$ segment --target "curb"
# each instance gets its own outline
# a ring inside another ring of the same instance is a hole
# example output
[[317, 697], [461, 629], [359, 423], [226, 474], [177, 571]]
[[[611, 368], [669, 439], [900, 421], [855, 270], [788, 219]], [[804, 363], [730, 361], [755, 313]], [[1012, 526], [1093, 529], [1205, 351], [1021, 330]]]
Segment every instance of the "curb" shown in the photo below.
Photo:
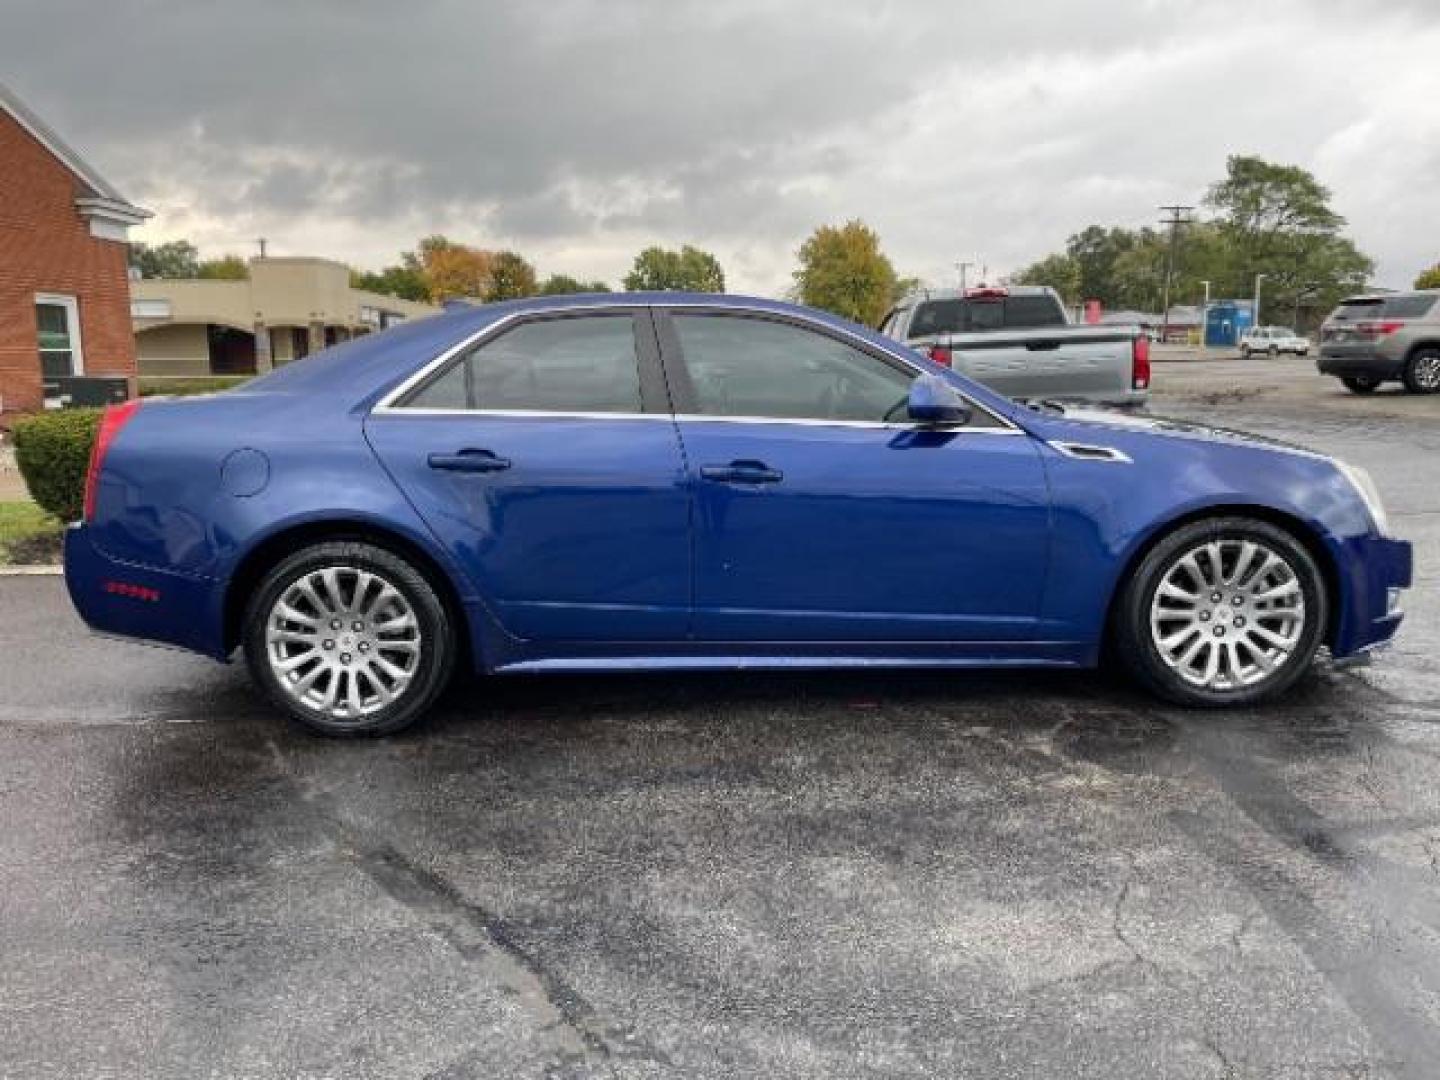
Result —
[[63, 575], [63, 567], [57, 564], [44, 564], [40, 565], [0, 566], [0, 577], [24, 577], [57, 576]]

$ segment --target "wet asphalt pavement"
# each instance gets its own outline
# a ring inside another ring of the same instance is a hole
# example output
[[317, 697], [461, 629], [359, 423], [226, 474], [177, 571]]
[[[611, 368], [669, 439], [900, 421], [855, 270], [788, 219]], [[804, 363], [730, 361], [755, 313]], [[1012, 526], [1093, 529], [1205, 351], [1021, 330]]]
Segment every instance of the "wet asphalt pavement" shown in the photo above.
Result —
[[458, 687], [429, 725], [398, 739], [360, 745], [316, 741], [276, 721], [234, 666], [86, 636], [55, 578], [0, 579], [0, 1076], [592, 1077], [731, 1076], [1137, 1077], [1432, 1077], [1440, 1075], [1440, 671], [1432, 661], [1440, 636], [1440, 398], [1374, 420], [1318, 382], [1314, 401], [1232, 395], [1238, 365], [1161, 402], [1164, 410], [1293, 438], [1372, 467], [1402, 534], [1417, 542], [1418, 583], [1400, 643], [1370, 669], [1321, 670], [1280, 706], [1206, 715], [1165, 708], [1105, 676], [902, 674], [511, 679]]

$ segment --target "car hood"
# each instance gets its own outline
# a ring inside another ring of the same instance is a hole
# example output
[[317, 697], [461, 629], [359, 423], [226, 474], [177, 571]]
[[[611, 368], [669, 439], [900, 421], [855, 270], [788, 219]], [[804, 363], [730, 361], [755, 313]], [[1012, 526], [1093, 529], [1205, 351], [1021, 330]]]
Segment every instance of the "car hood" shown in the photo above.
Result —
[[1211, 444], [1238, 445], [1266, 449], [1324, 459], [1328, 456], [1294, 443], [1248, 432], [1173, 418], [1097, 409], [1073, 408], [1066, 406], [1063, 414], [1045, 418], [1048, 436], [1055, 437], [1049, 429], [1064, 429], [1064, 434], [1057, 437], [1081, 440], [1104, 438], [1101, 432], [1106, 429]]

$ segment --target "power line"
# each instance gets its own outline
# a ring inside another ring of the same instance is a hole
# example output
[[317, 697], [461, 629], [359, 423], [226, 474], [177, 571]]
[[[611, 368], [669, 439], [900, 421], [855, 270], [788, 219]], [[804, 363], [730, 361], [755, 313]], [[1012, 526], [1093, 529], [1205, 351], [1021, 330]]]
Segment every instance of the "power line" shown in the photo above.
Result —
[[1161, 219], [1160, 224], [1169, 227], [1170, 232], [1163, 292], [1161, 341], [1168, 339], [1168, 322], [1171, 288], [1180, 226], [1193, 223], [1192, 213], [1194, 205], [1160, 205], [1159, 210], [1168, 212], [1168, 216]]

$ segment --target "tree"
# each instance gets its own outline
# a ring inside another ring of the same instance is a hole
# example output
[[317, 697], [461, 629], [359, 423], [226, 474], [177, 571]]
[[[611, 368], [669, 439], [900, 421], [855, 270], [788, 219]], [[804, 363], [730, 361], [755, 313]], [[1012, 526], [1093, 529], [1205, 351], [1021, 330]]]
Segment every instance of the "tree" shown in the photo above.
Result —
[[1246, 296], [1253, 292], [1256, 275], [1265, 275], [1264, 293], [1274, 307], [1299, 319], [1302, 306], [1312, 314], [1330, 309], [1342, 294], [1361, 286], [1374, 269], [1373, 262], [1340, 233], [1345, 220], [1329, 207], [1330, 192], [1309, 172], [1299, 167], [1276, 164], [1257, 157], [1236, 155], [1227, 160], [1227, 176], [1211, 187], [1204, 202], [1218, 214], [1216, 223], [1224, 242], [1226, 257], [1222, 282], [1229, 295]]
[[537, 290], [537, 280], [534, 267], [520, 255], [510, 250], [491, 254], [489, 286], [483, 294], [487, 302], [521, 298], [535, 295]]
[[413, 301], [426, 301], [429, 297], [428, 285], [421, 270], [404, 265], [391, 265], [377, 272], [351, 270], [350, 281], [352, 288], [360, 289]]
[[897, 277], [892, 289], [891, 302], [896, 303], [908, 296], [919, 291], [923, 285], [919, 276]]
[[1417, 289], [1440, 289], [1440, 262], [1421, 273], [1415, 280], [1413, 287]]
[[539, 285], [538, 295], [560, 295], [582, 293], [607, 292], [611, 291], [606, 283], [599, 281], [583, 282], [571, 276], [563, 274], [552, 274]]
[[801, 302], [868, 326], [876, 326], [892, 304], [898, 278], [890, 261], [881, 251], [877, 234], [857, 218], [841, 226], [820, 226], [802, 245], [797, 254], [801, 265], [793, 274], [796, 284], [796, 294]]
[[713, 254], [685, 244], [678, 252], [655, 247], [646, 248], [636, 256], [631, 272], [623, 279], [626, 291], [665, 291], [724, 292], [724, 274], [720, 264]]
[[1047, 286], [1056, 290], [1068, 305], [1073, 306], [1088, 297], [1083, 294], [1080, 285], [1082, 273], [1079, 263], [1070, 254], [1054, 253], [1023, 269], [1012, 277], [1014, 284], [1025, 285]]
[[[1254, 294], [1256, 274], [1264, 274], [1262, 316], [1273, 311], [1299, 325], [1316, 322], [1346, 293], [1364, 285], [1374, 263], [1340, 233], [1344, 220], [1329, 207], [1329, 193], [1307, 170], [1236, 155], [1227, 161], [1226, 177], [1210, 187], [1205, 202], [1213, 217], [1184, 226], [1178, 237], [1171, 295], [1173, 303], [1199, 303], [1208, 281], [1211, 298], [1248, 298]], [[1098, 299], [1107, 306], [1158, 313], [1163, 300], [1169, 236], [1151, 227], [1132, 230], [1094, 225], [1068, 237], [1064, 252], [1047, 256], [1016, 274], [1016, 282], [1051, 285], [1072, 301]], [[1072, 293], [1061, 282], [1072, 284]]]
[[129, 245], [129, 264], [138, 270], [142, 278], [155, 279], [193, 278], [198, 276], [199, 266], [198, 249], [187, 240], [176, 240], [153, 246], [138, 242]]
[[401, 263], [406, 269], [419, 274], [425, 283], [428, 300], [436, 303], [455, 298], [484, 298], [491, 288], [494, 256], [489, 252], [454, 242], [437, 234], [422, 239], [414, 252], [404, 253]]
[[231, 280], [246, 280], [250, 276], [247, 262], [239, 255], [227, 254], [216, 259], [204, 260], [199, 263], [195, 276], [204, 279]]

